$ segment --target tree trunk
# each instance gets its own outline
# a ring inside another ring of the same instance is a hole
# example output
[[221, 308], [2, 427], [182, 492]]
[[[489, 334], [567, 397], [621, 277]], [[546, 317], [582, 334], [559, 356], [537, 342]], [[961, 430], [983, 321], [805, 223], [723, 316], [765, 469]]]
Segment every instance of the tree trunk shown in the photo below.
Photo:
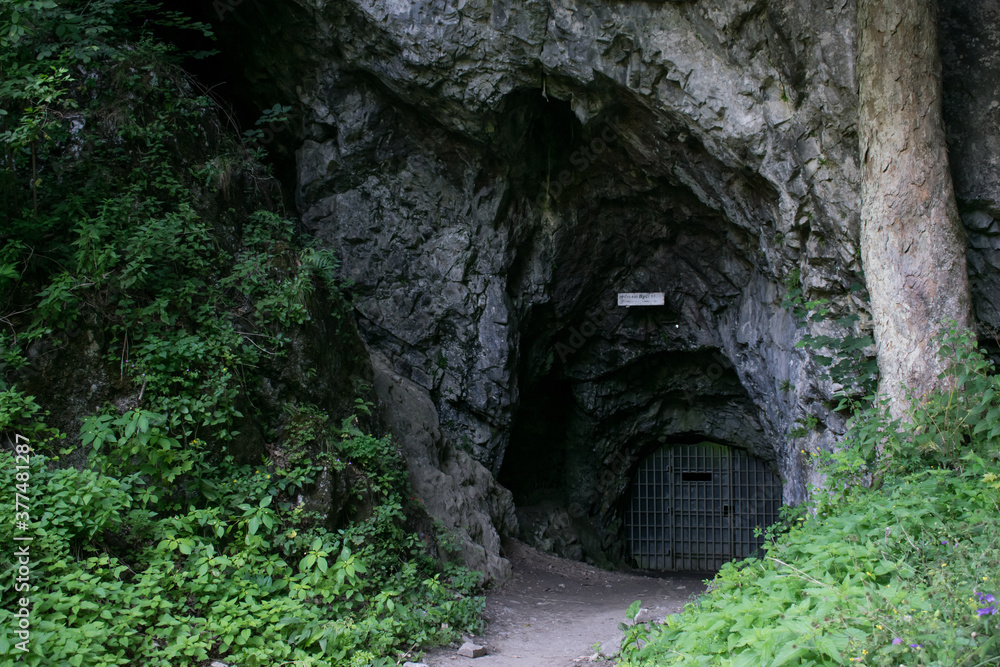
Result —
[[937, 0], [858, 0], [858, 69], [860, 96], [859, 132], [862, 161], [861, 251], [872, 308], [878, 362], [881, 374], [880, 395], [889, 399], [892, 412], [897, 417], [907, 414], [907, 390], [917, 399], [941, 384], [938, 376], [943, 367], [932, 339], [953, 320], [965, 328], [972, 323], [966, 259], [966, 238], [958, 213], [950, 174], [941, 109], [941, 67], [937, 41]]

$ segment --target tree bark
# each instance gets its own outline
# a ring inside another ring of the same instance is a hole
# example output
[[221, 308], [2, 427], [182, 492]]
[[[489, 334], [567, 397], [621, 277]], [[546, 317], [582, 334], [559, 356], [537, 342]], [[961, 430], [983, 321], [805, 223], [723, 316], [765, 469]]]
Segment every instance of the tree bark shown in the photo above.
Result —
[[966, 238], [957, 209], [949, 166], [941, 108], [942, 93], [940, 57], [937, 40], [937, 0], [858, 0], [858, 70], [860, 98], [859, 133], [862, 161], [861, 252], [872, 309], [877, 356], [881, 375], [879, 393], [889, 399], [893, 416], [903, 417], [908, 409], [907, 391], [917, 399], [940, 385], [939, 374], [943, 368], [932, 339], [955, 320], [961, 328], [972, 324], [966, 257]]

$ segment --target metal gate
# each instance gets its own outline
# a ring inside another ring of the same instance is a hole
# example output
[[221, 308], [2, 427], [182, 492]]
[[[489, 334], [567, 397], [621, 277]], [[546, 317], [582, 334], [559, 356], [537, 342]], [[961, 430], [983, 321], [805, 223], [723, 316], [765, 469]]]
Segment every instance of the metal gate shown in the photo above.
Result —
[[753, 536], [756, 527], [767, 527], [777, 521], [782, 499], [781, 480], [771, 465], [742, 450], [704, 441], [698, 444], [664, 446], [654, 452], [641, 463], [632, 481], [630, 505], [626, 520], [626, 533], [628, 548], [638, 567], [645, 569], [706, 571], [719, 569], [724, 562], [752, 555], [761, 545], [764, 539]]

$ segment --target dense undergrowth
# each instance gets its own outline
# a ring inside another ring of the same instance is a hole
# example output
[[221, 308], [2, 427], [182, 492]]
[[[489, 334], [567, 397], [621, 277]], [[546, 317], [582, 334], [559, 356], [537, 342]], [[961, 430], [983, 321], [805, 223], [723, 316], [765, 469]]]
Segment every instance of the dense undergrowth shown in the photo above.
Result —
[[[218, 658], [238, 665], [391, 665], [407, 649], [447, 641], [480, 623], [479, 574], [438, 563], [412, 529], [420, 501], [409, 496], [404, 464], [389, 439], [368, 435], [365, 400], [357, 400], [354, 413], [334, 414], [300, 395], [276, 395], [280, 374], [302, 360], [302, 339], [320, 319], [336, 330], [344, 304], [333, 278], [334, 257], [299, 237], [280, 211], [280, 196], [259, 157], [219, 124], [217, 110], [177, 64], [177, 55], [147, 30], [155, 24], [206, 30], [147, 3], [111, 0], [0, 2], [0, 333], [0, 505], [8, 515], [0, 525], [0, 664], [53, 665], [199, 665]], [[82, 387], [53, 387], [40, 368], [72, 378], [65, 365], [79, 365], [94, 374]], [[24, 387], [52, 389], [62, 408], [90, 409], [72, 418], [51, 413], [45, 397]], [[346, 492], [325, 516], [308, 499], [339, 490]], [[28, 545], [28, 579], [16, 580], [23, 562], [13, 552]], [[29, 609], [27, 643], [16, 632], [22, 607]], [[310, 384], [322, 384], [327, 368], [307, 368]], [[58, 423], [75, 423], [80, 430], [61, 433]], [[110, 397], [104, 404], [87, 406], [94, 395]]]
[[663, 624], [638, 624], [629, 629], [621, 656], [623, 665], [695, 665], [750, 666], [870, 664], [985, 667], [1000, 663], [1000, 479], [1000, 379], [967, 334], [953, 333], [941, 350], [952, 363], [947, 375], [950, 388], [925, 398], [904, 424], [890, 419], [884, 410], [868, 409], [855, 417], [842, 452], [826, 458], [827, 488], [816, 492], [813, 503], [786, 518], [786, 531], [769, 542], [763, 558], [727, 564], [711, 583], [709, 592]]

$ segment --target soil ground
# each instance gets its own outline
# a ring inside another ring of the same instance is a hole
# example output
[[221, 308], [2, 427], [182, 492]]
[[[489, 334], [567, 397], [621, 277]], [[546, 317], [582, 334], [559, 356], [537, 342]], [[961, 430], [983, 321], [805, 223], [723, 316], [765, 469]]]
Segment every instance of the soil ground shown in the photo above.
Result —
[[506, 554], [513, 564], [513, 580], [487, 594], [485, 635], [468, 639], [487, 648], [488, 655], [475, 659], [457, 656], [457, 647], [443, 647], [427, 653], [421, 661], [432, 667], [607, 667], [614, 663], [606, 658], [617, 653], [623, 633], [619, 628], [629, 604], [638, 599], [643, 602], [639, 620], [657, 620], [681, 610], [686, 602], [705, 589], [704, 580], [712, 575], [703, 573], [677, 573], [656, 577], [607, 571], [582, 563], [551, 556], [518, 542], [511, 542], [506, 547]]

